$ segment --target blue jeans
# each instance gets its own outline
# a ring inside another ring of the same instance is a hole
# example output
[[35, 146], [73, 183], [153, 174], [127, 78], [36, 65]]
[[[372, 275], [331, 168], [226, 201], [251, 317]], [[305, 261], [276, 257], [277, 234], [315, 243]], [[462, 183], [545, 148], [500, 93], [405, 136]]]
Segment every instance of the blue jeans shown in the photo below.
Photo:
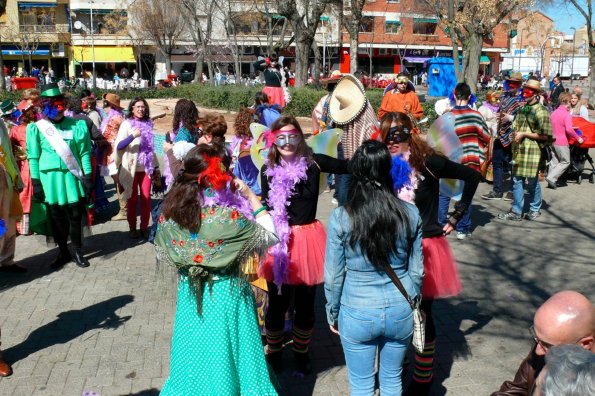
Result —
[[493, 191], [498, 194], [503, 193], [504, 168], [505, 164], [507, 167], [512, 158], [511, 151], [511, 147], [503, 147], [499, 139], [495, 139], [494, 143], [492, 160], [493, 168]]
[[379, 372], [380, 394], [385, 395], [401, 395], [402, 387], [401, 380], [402, 364], [413, 333], [413, 318], [410, 306], [406, 303], [398, 306], [383, 308], [358, 309], [341, 306], [338, 322], [341, 340], [346, 361], [351, 392], [351, 396], [370, 396], [374, 394], [376, 353], [378, 350], [379, 360]]
[[[336, 198], [338, 201], [339, 206], [343, 206], [347, 200], [351, 178], [351, 174], [335, 174], [335, 190]], [[338, 144], [338, 159], [345, 159], [344, 156], [342, 144]]]
[[523, 213], [524, 203], [524, 183], [527, 179], [530, 203], [530, 212], [539, 212], [542, 204], [542, 197], [541, 188], [537, 177], [528, 178], [513, 176], [512, 180], [513, 182], [513, 196], [512, 211], [520, 215]]
[[[448, 212], [451, 199], [450, 197], [440, 194], [439, 199], [438, 221], [443, 227], [447, 222]], [[456, 227], [456, 232], [470, 233], [472, 225], [471, 222], [471, 207], [471, 203], [461, 219], [457, 222]]]

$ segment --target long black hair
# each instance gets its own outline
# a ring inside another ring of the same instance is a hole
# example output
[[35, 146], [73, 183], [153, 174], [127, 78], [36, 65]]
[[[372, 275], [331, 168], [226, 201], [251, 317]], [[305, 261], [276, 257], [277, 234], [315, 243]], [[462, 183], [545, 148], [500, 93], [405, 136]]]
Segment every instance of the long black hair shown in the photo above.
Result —
[[352, 226], [352, 232], [350, 244], [353, 249], [359, 243], [362, 252], [376, 268], [384, 268], [390, 264], [390, 256], [397, 251], [396, 238], [406, 232], [409, 239], [410, 220], [404, 203], [394, 193], [391, 173], [392, 160], [387, 147], [382, 143], [375, 140], [366, 140], [356, 151], [349, 163], [352, 174], [352, 179], [345, 208], [350, 218]]

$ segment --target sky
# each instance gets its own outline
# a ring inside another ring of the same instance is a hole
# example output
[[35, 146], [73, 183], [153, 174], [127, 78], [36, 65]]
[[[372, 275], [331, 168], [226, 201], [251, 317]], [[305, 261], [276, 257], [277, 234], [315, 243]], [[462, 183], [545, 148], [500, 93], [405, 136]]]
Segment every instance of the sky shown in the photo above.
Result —
[[[574, 32], [569, 28], [573, 27], [578, 28], [585, 25], [585, 20], [584, 18], [569, 1], [556, 1], [555, 3], [562, 4], [562, 5], [542, 7], [538, 7], [541, 11], [553, 20], [555, 24], [555, 29], [567, 34], [571, 34]], [[580, 4], [584, 5], [586, 1], [579, 1]], [[539, 0], [535, 3], [540, 4]]]

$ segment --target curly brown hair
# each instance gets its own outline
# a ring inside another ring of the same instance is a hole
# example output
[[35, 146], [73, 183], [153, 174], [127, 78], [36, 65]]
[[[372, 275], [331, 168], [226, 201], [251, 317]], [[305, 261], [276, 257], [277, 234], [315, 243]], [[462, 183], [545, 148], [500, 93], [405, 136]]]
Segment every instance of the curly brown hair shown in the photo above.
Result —
[[254, 113], [255, 113], [254, 109], [244, 107], [240, 109], [236, 116], [234, 124], [235, 136], [239, 138], [247, 137], [252, 138], [252, 135], [250, 131], [250, 125], [253, 121]]
[[35, 102], [39, 99], [40, 95], [40, 91], [37, 89], [33, 88], [29, 88], [22, 91], [22, 99], [25, 100], [30, 100], [34, 102]]
[[225, 143], [225, 135], [227, 131], [227, 123], [225, 120], [224, 116], [220, 114], [208, 113], [204, 117], [199, 119], [199, 123], [201, 127], [202, 131], [204, 135], [211, 136], [212, 140], [217, 143]]
[[172, 124], [172, 130], [177, 131], [180, 125], [184, 126], [187, 130], [191, 132], [193, 135], [197, 133], [197, 125], [199, 117], [199, 113], [198, 109], [195, 104], [191, 101], [187, 99], [180, 99], [176, 104], [174, 111], [173, 119]]
[[21, 125], [27, 125], [32, 122], [35, 122], [37, 119], [36, 115], [37, 113], [37, 107], [33, 106], [30, 106], [30, 107], [22, 111], [22, 113], [19, 119]]

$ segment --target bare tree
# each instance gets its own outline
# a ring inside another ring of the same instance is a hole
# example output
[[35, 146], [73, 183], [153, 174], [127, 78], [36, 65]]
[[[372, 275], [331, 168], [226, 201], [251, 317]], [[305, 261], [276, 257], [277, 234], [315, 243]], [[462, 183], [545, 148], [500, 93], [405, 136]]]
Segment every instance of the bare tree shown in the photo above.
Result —
[[462, 72], [458, 67], [454, 68], [458, 81], [466, 81], [474, 92], [476, 88], [476, 81], [479, 70], [481, 53], [484, 40], [490, 38], [496, 26], [502, 21], [506, 19], [511, 12], [524, 8], [532, 4], [532, 0], [467, 0], [463, 1], [449, 0], [424, 0], [425, 4], [432, 10], [446, 28], [451, 39], [453, 51], [453, 58], [455, 65], [460, 65], [458, 47], [460, 43], [462, 50]]
[[278, 4], [278, 8], [279, 14], [286, 17], [289, 21], [293, 30], [296, 46], [296, 87], [302, 87], [306, 84], [308, 79], [309, 59], [309, 55], [318, 25], [326, 6], [330, 0], [296, 0], [292, 1], [283, 1]]
[[[349, 33], [350, 41], [350, 72], [354, 74], [357, 70], [357, 57], [359, 41], [359, 34], [362, 23], [363, 13], [363, 8], [367, 0], [343, 0], [343, 23]], [[370, 71], [372, 67], [370, 63]]]
[[172, 2], [165, 0], [137, 0], [129, 7], [134, 19], [133, 27], [137, 35], [151, 40], [165, 58], [166, 62], [166, 72], [169, 74], [171, 70], [171, 56], [183, 32], [184, 24], [183, 14], [178, 10], [172, 9]]

